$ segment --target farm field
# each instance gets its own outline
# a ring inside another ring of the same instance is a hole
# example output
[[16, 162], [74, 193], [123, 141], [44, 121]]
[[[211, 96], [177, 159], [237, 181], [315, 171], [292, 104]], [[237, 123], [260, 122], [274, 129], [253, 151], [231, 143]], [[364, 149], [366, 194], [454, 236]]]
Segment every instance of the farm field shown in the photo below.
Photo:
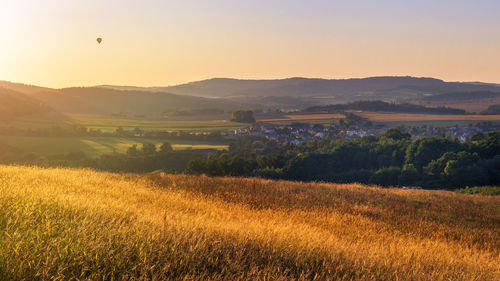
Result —
[[90, 129], [99, 129], [105, 132], [113, 132], [119, 127], [129, 130], [138, 127], [144, 130], [156, 130], [195, 131], [204, 131], [227, 130], [232, 130], [242, 128], [247, 126], [246, 124], [238, 123], [225, 120], [202, 120], [198, 121], [160, 120], [136, 119], [117, 118], [93, 116], [73, 115], [47, 115], [38, 117], [26, 117], [4, 124], [8, 127], [9, 126], [34, 129], [51, 127], [55, 125], [63, 127], [77, 124], [85, 126]]
[[144, 130], [164, 130], [203, 131], [226, 130], [232, 130], [242, 128], [247, 125], [239, 123], [223, 120], [178, 121], [158, 120], [148, 120], [109, 118], [91, 117], [77, 116], [72, 116], [71, 118], [75, 123], [94, 129], [100, 129], [103, 131], [115, 131], [117, 127], [121, 127], [125, 129], [131, 129], [138, 127]]
[[407, 122], [430, 121], [468, 121], [472, 122], [489, 121], [500, 121], [500, 115], [448, 115], [426, 114], [395, 113], [368, 112], [358, 111], [352, 111], [353, 113], [370, 120], [376, 122]]
[[500, 241], [499, 236], [500, 198], [491, 196], [467, 195], [443, 191], [388, 189], [352, 184], [348, 185], [304, 183], [238, 178], [209, 178], [204, 176], [112, 174], [78, 169], [47, 169], [17, 166], [0, 166], [0, 280], [125, 280], [419, 280], [500, 280]]
[[196, 149], [215, 149], [220, 150], [228, 148], [227, 144], [212, 142], [205, 142], [182, 140], [167, 140], [136, 138], [114, 137], [34, 137], [12, 136], [0, 136], [0, 143], [6, 144], [16, 148], [20, 148], [27, 152], [31, 152], [43, 156], [58, 154], [63, 154], [73, 152], [84, 152], [89, 156], [96, 157], [102, 154], [111, 153], [115, 151], [123, 154], [128, 148], [134, 144], [138, 144], [140, 146], [145, 143], [152, 143], [158, 146], [165, 142], [169, 142], [175, 150]]
[[[411, 123], [426, 124], [430, 123], [436, 125], [453, 125], [459, 123], [465, 124], [466, 123], [486, 121], [500, 122], [500, 115], [449, 115], [427, 114], [395, 113], [369, 112], [358, 111], [348, 111], [365, 118], [373, 122], [382, 123]], [[340, 114], [295, 114], [291, 115], [285, 115], [261, 118], [257, 121], [271, 123], [279, 125], [286, 125], [295, 122], [307, 122], [313, 124], [324, 124], [329, 122], [333, 119], [342, 119], [344, 116]]]
[[341, 119], [345, 117], [341, 114], [296, 114], [292, 115], [284, 115], [271, 118], [267, 119], [260, 119], [257, 121], [266, 122], [287, 121], [310, 121], [314, 120], [335, 119]]

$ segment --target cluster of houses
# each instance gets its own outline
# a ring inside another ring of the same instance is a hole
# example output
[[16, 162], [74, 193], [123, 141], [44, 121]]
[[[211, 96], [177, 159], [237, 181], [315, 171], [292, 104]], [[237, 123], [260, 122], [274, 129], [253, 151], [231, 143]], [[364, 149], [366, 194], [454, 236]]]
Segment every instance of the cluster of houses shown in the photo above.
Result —
[[[334, 124], [326, 126], [318, 125], [311, 126], [306, 124], [286, 125], [266, 124], [257, 124], [248, 128], [226, 132], [226, 136], [232, 137], [245, 136], [255, 136], [262, 137], [282, 143], [287, 143], [298, 144], [311, 139], [317, 140], [326, 139], [337, 139], [342, 138], [351, 139], [369, 136], [374, 136], [382, 134], [392, 127], [388, 126], [368, 126], [358, 125], [347, 128]], [[437, 127], [426, 125], [420, 126], [397, 126], [401, 131], [410, 133], [413, 138], [439, 136], [439, 137], [450, 136], [464, 142], [476, 133], [486, 133], [500, 129], [498, 126], [457, 125], [445, 127]]]
[[427, 137], [438, 136], [442, 137], [446, 136], [455, 138], [461, 141], [466, 141], [473, 135], [477, 133], [482, 133], [486, 134], [490, 132], [500, 130], [500, 125], [492, 123], [478, 123], [480, 124], [459, 125], [459, 124], [451, 126], [442, 127], [428, 126], [413, 126], [404, 128], [408, 132], [414, 137]]

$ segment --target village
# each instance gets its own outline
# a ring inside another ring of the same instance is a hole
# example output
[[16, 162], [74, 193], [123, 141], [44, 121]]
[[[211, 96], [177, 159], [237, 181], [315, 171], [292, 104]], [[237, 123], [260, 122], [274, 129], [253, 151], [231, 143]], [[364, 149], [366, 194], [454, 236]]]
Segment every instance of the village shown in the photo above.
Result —
[[235, 137], [250, 136], [261, 137], [284, 144], [299, 144], [311, 139], [315, 140], [330, 139], [352, 139], [370, 136], [375, 136], [383, 134], [388, 130], [392, 128], [396, 128], [403, 132], [411, 134], [412, 139], [424, 137], [446, 137], [464, 141], [470, 139], [474, 134], [481, 133], [485, 134], [500, 129], [500, 125], [489, 122], [483, 122], [475, 124], [469, 124], [465, 125], [459, 124], [444, 127], [440, 126], [424, 125], [400, 125], [396, 127], [387, 125], [359, 124], [351, 125], [347, 126], [334, 123], [328, 124], [317, 124], [313, 125], [306, 123], [296, 123], [285, 125], [266, 123], [257, 123], [247, 128], [226, 132], [224, 136], [231, 137]]

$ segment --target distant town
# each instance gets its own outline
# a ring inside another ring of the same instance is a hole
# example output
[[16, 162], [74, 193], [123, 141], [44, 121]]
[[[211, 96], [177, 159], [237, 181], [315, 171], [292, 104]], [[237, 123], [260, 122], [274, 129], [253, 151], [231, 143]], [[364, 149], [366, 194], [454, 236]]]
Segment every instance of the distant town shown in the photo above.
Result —
[[[226, 132], [225, 135], [229, 137], [251, 136], [264, 137], [269, 140], [284, 144], [289, 143], [294, 144], [298, 144], [311, 139], [317, 140], [328, 139], [338, 139], [343, 138], [348, 139], [352, 139], [369, 136], [374, 136], [383, 134], [393, 127], [386, 125], [352, 125], [347, 128], [344, 126], [333, 123], [328, 125], [311, 125], [307, 123], [296, 123], [288, 125], [280, 125], [268, 123], [258, 123], [247, 128]], [[447, 137], [464, 141], [470, 139], [474, 134], [481, 133], [486, 134], [500, 129], [500, 124], [491, 122], [479, 122], [481, 123], [465, 125], [457, 124], [452, 126], [412, 125], [401, 125], [397, 127], [400, 131], [410, 133], [413, 139], [424, 137]]]

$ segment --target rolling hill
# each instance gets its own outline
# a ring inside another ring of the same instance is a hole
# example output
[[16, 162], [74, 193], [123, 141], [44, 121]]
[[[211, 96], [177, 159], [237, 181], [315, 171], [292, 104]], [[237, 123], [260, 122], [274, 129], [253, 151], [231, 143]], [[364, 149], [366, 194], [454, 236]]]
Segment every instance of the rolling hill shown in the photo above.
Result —
[[35, 93], [51, 91], [54, 89], [44, 87], [40, 87], [38, 86], [19, 83], [10, 82], [6, 81], [0, 81], [0, 88], [8, 89], [11, 90], [15, 91], [28, 95], [37, 94]]
[[294, 78], [275, 80], [245, 80], [218, 78], [167, 87], [142, 87], [105, 85], [96, 87], [53, 89], [8, 82], [0, 82], [0, 84], [9, 89], [18, 91], [42, 101], [57, 111], [68, 113], [107, 115], [121, 112], [133, 115], [146, 115], [158, 117], [164, 112], [174, 110], [220, 109], [229, 111], [240, 108], [278, 108], [299, 109], [312, 106], [366, 100], [378, 100], [427, 104], [433, 106], [449, 106], [478, 112], [486, 109], [488, 104], [499, 99], [500, 85], [493, 84], [448, 82], [431, 78], [399, 77], [373, 77], [371, 78], [334, 80], [322, 79]]
[[48, 112], [51, 110], [45, 103], [23, 94], [9, 89], [0, 88], [0, 120], [8, 120], [30, 115], [35, 115]]
[[352, 79], [321, 79], [293, 78], [277, 80], [243, 80], [218, 78], [195, 82], [174, 86], [162, 88], [154, 88], [157, 90], [162, 90], [177, 94], [202, 96], [207, 97], [252, 96], [287, 96], [300, 97], [358, 95], [366, 94], [375, 95], [384, 95], [391, 94], [396, 98], [401, 98], [418, 93], [430, 93], [434, 94], [461, 91], [476, 91], [483, 90], [500, 91], [500, 85], [488, 84], [447, 82], [432, 78], [398, 77], [370, 77], [372, 78]]
[[323, 280], [498, 280], [500, 276], [499, 242], [500, 202], [498, 197], [461, 194], [443, 191], [409, 190], [356, 185], [307, 183], [238, 178], [209, 178], [204, 176], [115, 174], [75, 169], [0, 166], [0, 280]]
[[164, 111], [170, 110], [189, 109], [214, 108], [231, 110], [239, 106], [234, 102], [224, 100], [212, 99], [190, 96], [183, 96], [160, 92], [139, 91], [131, 90], [119, 90], [94, 87], [88, 88], [66, 88], [53, 91], [37, 93], [35, 96], [57, 110], [64, 113], [110, 115], [115, 113], [136, 114], [142, 114], [151, 117], [160, 117]]
[[[238, 102], [271, 107], [302, 108], [315, 105], [321, 105], [335, 103], [342, 103], [363, 100], [380, 100], [400, 102], [426, 103], [437, 106], [442, 106], [451, 102], [459, 108], [467, 109], [468, 101], [462, 97], [471, 97], [479, 106], [471, 107], [472, 111], [479, 111], [487, 108], [480, 105], [490, 103], [491, 96], [500, 93], [500, 85], [474, 82], [469, 83], [455, 82], [446, 82], [438, 79], [430, 78], [402, 77], [372, 77], [357, 79], [323, 79], [293, 78], [274, 80], [246, 80], [223, 78], [217, 78], [167, 87], [151, 87], [147, 88], [120, 86], [101, 86], [107, 88], [166, 92], [183, 95], [217, 98], [227, 98]], [[453, 98], [461, 97], [457, 100]]]
[[54, 89], [4, 81], [0, 81], [0, 87], [3, 87], [3, 92], [16, 92], [20, 99], [26, 101], [30, 99], [44, 103], [55, 111], [62, 113], [77, 114], [104, 115], [109, 115], [117, 113], [123, 113], [131, 115], [146, 115], [150, 117], [160, 117], [164, 111], [179, 110], [191, 110], [211, 108], [231, 111], [242, 106], [240, 103], [225, 99], [213, 99], [191, 96], [176, 95], [164, 92], [148, 90], [138, 87], [126, 87], [121, 90], [103, 87], [81, 87]]

